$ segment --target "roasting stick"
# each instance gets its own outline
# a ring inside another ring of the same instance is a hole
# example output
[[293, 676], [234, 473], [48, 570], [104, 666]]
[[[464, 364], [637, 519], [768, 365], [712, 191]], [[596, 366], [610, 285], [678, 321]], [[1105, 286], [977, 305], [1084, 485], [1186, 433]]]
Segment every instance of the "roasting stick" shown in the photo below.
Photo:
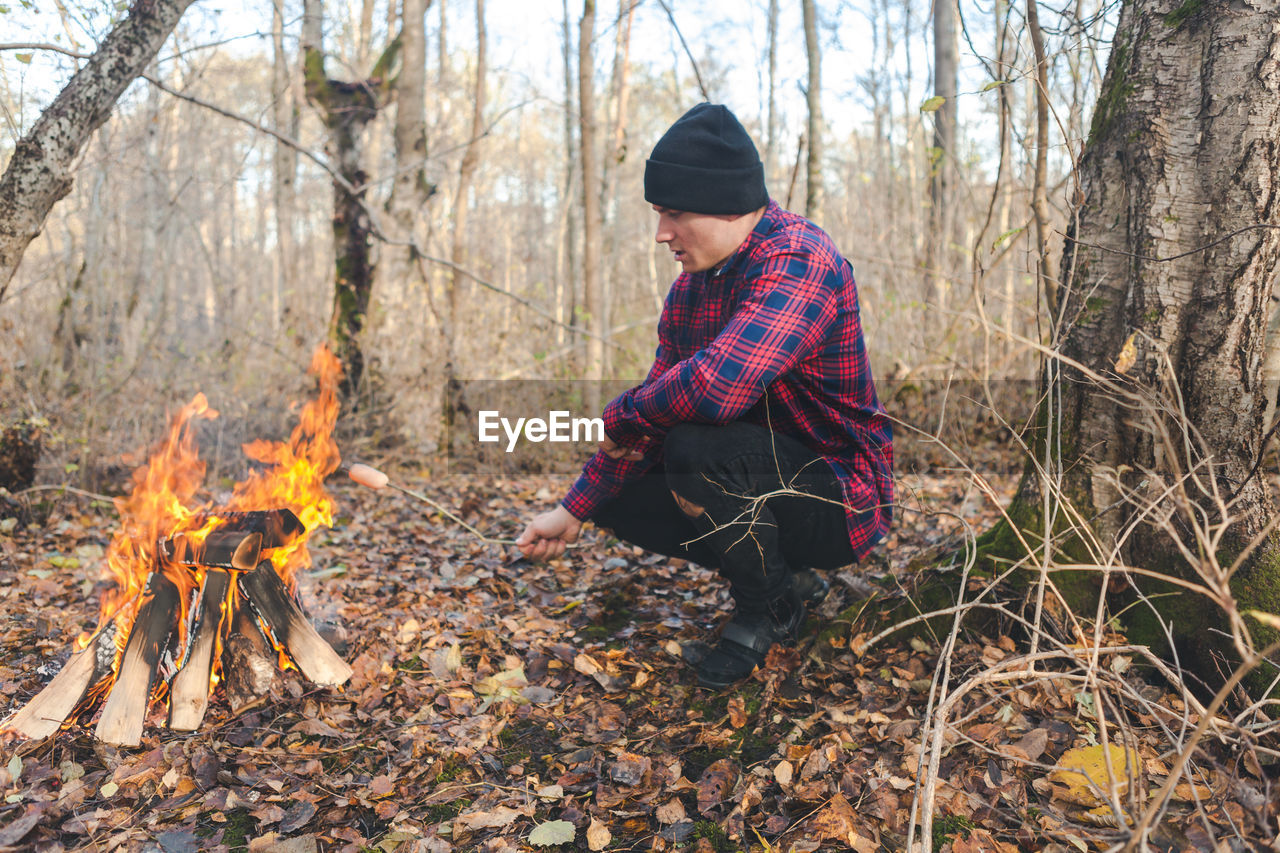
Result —
[[344, 463], [339, 470], [345, 470], [350, 479], [371, 489], [378, 490], [389, 487], [431, 506], [447, 518], [461, 526], [484, 542], [502, 545], [515, 545], [515, 539], [489, 537], [448, 510], [437, 502], [418, 492], [391, 482], [385, 473], [361, 462], [349, 465]]

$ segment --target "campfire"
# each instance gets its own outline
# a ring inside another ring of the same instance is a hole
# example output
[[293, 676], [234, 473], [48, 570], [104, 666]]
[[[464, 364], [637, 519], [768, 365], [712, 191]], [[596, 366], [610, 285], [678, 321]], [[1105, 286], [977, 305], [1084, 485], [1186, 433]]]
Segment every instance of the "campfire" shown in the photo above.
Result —
[[336, 388], [341, 369], [337, 359], [323, 346], [313, 356], [310, 372], [318, 377], [319, 395], [304, 407], [288, 442], [254, 441], [242, 449], [262, 467], [236, 486], [224, 506], [200, 505], [194, 498], [206, 471], [194, 445], [193, 422], [218, 416], [200, 393], [174, 416], [167, 436], [144, 466], [134, 473], [131, 494], [115, 501], [122, 523], [106, 553], [106, 574], [97, 629], [78, 638], [68, 662], [38, 695], [3, 724], [3, 728], [30, 738], [46, 737], [71, 720], [90, 719], [100, 705], [96, 737], [116, 745], [138, 745], [151, 704], [168, 699], [168, 727], [186, 732], [199, 728], [215, 686], [226, 681], [242, 707], [279, 668], [296, 667], [308, 680], [321, 685], [342, 685], [352, 670], [310, 624], [297, 600], [297, 572], [312, 565], [306, 542], [311, 532], [332, 522], [333, 504], [322, 483], [341, 463], [332, 434], [338, 411]]

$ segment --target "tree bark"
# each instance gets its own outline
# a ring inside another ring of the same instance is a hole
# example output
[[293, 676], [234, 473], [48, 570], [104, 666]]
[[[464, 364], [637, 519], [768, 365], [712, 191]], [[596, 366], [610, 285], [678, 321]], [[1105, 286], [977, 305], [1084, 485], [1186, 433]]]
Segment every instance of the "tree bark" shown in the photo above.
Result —
[[817, 27], [817, 14], [814, 0], [802, 0], [803, 24], [805, 37], [808, 72], [806, 97], [808, 114], [808, 153], [807, 158], [805, 216], [821, 226], [823, 216], [824, 192], [822, 166], [824, 152], [822, 128], [820, 49]]
[[351, 192], [339, 181], [333, 183], [334, 212], [332, 222], [335, 256], [334, 300], [329, 333], [331, 346], [345, 367], [340, 389], [343, 399], [354, 402], [364, 377], [364, 357], [360, 337], [365, 324], [374, 278], [374, 263], [371, 252], [372, 226], [365, 204], [367, 174], [363, 162], [363, 130], [387, 100], [390, 89], [388, 71], [399, 49], [399, 40], [393, 41], [377, 62], [369, 78], [351, 83], [327, 78], [322, 37], [323, 13], [321, 0], [304, 0], [302, 47], [306, 93], [329, 131], [328, 151], [336, 171], [355, 192]]
[[95, 53], [68, 83], [18, 144], [0, 181], [0, 302], [28, 245], [39, 232], [50, 209], [71, 190], [73, 163], [92, 133], [105, 122], [118, 98], [153, 58], [193, 0], [136, 0], [125, 19], [109, 33]]
[[[1280, 234], [1275, 229], [1280, 161], [1273, 139], [1280, 124], [1280, 8], [1258, 3], [1198, 5], [1169, 0], [1132, 0], [1123, 7], [1080, 169], [1081, 193], [1063, 253], [1058, 357], [1048, 359], [1043, 380], [1046, 391], [1027, 471], [1007, 515], [1039, 553], [1049, 530], [1056, 562], [1133, 568], [1161, 574], [1167, 581], [1124, 570], [1127, 593], [1099, 589], [1100, 572], [1055, 578], [1073, 609], [1092, 618], [1103, 594], [1103, 618], [1118, 614], [1131, 640], [1163, 648], [1165, 627], [1172, 633], [1182, 664], [1212, 687], [1240, 660], [1278, 636], [1246, 615], [1250, 609], [1280, 614], [1280, 541], [1273, 530], [1275, 507], [1257, 468], [1264, 449], [1263, 417], [1267, 394], [1261, 379], [1272, 278], [1280, 253]], [[1007, 523], [990, 532], [981, 543], [987, 554], [1021, 555]], [[1274, 673], [1265, 673], [1251, 686], [1262, 690]]]

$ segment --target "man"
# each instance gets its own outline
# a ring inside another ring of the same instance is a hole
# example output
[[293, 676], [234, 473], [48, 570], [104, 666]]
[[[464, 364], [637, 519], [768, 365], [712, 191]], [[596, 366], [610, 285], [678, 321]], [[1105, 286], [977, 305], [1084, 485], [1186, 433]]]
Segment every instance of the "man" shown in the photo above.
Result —
[[606, 437], [560, 505], [531, 521], [516, 543], [531, 560], [559, 556], [588, 520], [641, 547], [716, 568], [729, 583], [736, 610], [713, 649], [696, 665], [701, 685], [723, 688], [751, 674], [774, 643], [794, 643], [804, 621], [807, 599], [820, 600], [828, 586], [808, 568], [833, 568], [859, 561], [886, 532], [892, 515], [891, 428], [875, 393], [860, 324], [856, 288], [850, 267], [821, 228], [769, 201], [758, 151], [736, 117], [722, 105], [700, 104], [681, 117], [658, 142], [645, 166], [645, 198], [658, 214], [656, 240], [670, 249], [683, 271], [672, 286], [659, 321], [657, 357], [644, 382], [613, 400], [604, 411]]

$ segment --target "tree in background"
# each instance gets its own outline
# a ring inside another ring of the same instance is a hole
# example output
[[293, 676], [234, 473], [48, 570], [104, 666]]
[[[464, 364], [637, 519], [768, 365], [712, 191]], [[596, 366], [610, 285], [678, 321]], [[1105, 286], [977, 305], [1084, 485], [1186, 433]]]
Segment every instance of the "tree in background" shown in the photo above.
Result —
[[51, 208], [71, 189], [73, 163], [93, 133], [104, 123], [121, 94], [140, 75], [172, 31], [192, 0], [136, 0], [125, 19], [112, 30], [83, 68], [77, 72], [18, 144], [0, 182], [0, 302], [28, 245], [40, 231]]
[[814, 0], [802, 0], [803, 23], [807, 61], [807, 74], [806, 97], [808, 117], [808, 150], [806, 172], [806, 197], [804, 211], [807, 218], [821, 225], [823, 217], [824, 191], [823, 176], [824, 168], [823, 125], [821, 99], [821, 49], [819, 41], [817, 13]]

